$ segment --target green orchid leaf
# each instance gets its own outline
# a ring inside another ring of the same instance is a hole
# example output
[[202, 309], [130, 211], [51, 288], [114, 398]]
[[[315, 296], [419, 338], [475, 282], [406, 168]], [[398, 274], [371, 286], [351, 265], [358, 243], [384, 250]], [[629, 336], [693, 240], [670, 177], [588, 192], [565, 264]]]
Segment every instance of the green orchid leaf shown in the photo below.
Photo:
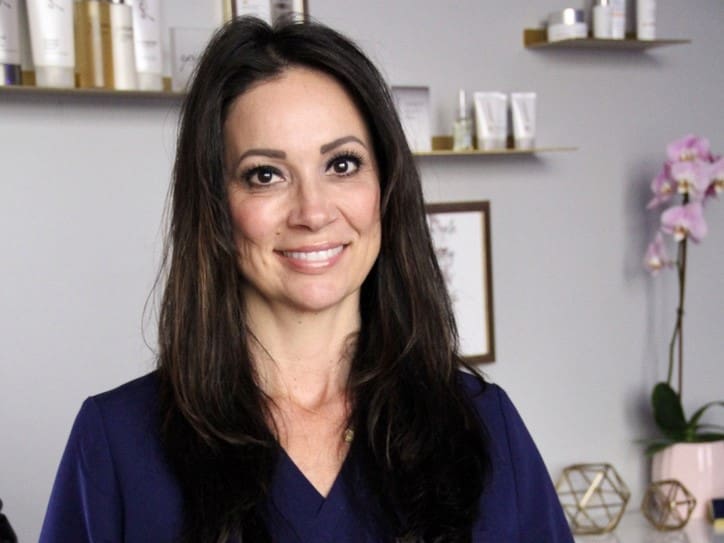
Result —
[[696, 411], [692, 416], [688, 424], [690, 426], [697, 426], [699, 420], [705, 412], [707, 410], [711, 407], [716, 405], [724, 407], [724, 401], [714, 401], [706, 404]]
[[667, 383], [661, 382], [654, 387], [652, 394], [652, 403], [655, 421], [660, 430], [668, 437], [677, 441], [681, 441], [685, 440], [685, 436], [687, 424], [679, 396]]

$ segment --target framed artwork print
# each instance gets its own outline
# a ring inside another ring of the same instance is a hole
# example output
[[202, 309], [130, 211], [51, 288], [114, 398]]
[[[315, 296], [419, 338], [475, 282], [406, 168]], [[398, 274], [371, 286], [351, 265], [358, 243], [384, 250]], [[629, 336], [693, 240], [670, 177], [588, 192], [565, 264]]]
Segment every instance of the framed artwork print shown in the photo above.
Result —
[[459, 333], [461, 354], [471, 363], [493, 362], [495, 357], [492, 274], [490, 231], [490, 205], [488, 201], [430, 204], [426, 205], [427, 218], [436, 254], [452, 303]]
[[270, 24], [281, 17], [288, 16], [301, 20], [306, 20], [309, 14], [307, 4], [307, 0], [222, 0], [224, 20], [227, 21], [233, 18], [243, 16], [253, 16], [261, 19]]

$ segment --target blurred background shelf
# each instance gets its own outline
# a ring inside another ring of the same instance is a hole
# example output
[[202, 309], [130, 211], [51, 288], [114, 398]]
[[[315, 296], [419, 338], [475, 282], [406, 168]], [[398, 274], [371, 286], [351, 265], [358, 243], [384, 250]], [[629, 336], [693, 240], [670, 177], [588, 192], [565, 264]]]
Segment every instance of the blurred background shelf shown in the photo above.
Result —
[[644, 50], [663, 46], [687, 44], [691, 43], [691, 40], [685, 39], [672, 39], [638, 40], [635, 36], [629, 35], [624, 39], [577, 38], [551, 42], [547, 41], [546, 29], [524, 29], [523, 36], [523, 40], [525, 48], [537, 48], [564, 49], [576, 48], [593, 49], [612, 49], [635, 50]]
[[512, 143], [512, 138], [509, 138], [507, 149], [491, 150], [480, 150], [476, 149], [465, 151], [453, 151], [453, 136], [441, 135], [443, 136], [433, 136], [432, 141], [432, 150], [423, 152], [413, 152], [414, 156], [419, 157], [436, 157], [459, 156], [487, 156], [526, 155], [533, 155], [541, 153], [562, 152], [568, 152], [577, 151], [576, 147], [567, 146], [545, 147], [540, 147], [529, 149], [514, 149]]
[[157, 99], [180, 100], [186, 95], [183, 93], [168, 91], [143, 91], [135, 90], [129, 91], [105, 89], [75, 88], [63, 88], [41, 87], [18, 85], [9, 85], [7, 86], [0, 86], [0, 97], [5, 96], [37, 96], [60, 97], [116, 97], [136, 99]]

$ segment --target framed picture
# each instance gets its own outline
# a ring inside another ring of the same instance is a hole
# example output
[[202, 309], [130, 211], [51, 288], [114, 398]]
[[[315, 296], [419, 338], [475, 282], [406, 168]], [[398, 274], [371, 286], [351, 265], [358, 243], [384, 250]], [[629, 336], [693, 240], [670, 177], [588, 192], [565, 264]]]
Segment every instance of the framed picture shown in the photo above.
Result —
[[453, 306], [459, 333], [461, 354], [471, 363], [493, 362], [495, 357], [490, 222], [490, 205], [488, 201], [428, 204], [426, 208], [428, 223], [437, 257]]
[[261, 19], [270, 24], [281, 17], [288, 16], [301, 20], [306, 20], [309, 14], [307, 0], [222, 0], [224, 20], [227, 21], [235, 17], [246, 16], [253, 16]]
[[172, 88], [173, 92], [186, 92], [192, 74], [214, 32], [214, 28], [198, 28], [170, 27], [170, 34]]
[[392, 95], [408, 144], [413, 152], [426, 152], [431, 151], [430, 104], [430, 88], [425, 86], [391, 86]]

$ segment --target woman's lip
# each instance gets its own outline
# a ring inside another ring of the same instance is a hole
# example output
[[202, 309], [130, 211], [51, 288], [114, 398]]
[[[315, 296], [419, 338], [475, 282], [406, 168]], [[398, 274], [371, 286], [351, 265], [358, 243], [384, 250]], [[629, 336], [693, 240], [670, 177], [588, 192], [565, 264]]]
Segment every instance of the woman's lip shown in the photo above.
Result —
[[313, 252], [326, 250], [335, 248], [340, 247], [344, 247], [349, 244], [345, 242], [326, 242], [320, 243], [286, 248], [280, 249], [276, 249], [277, 252], [285, 253], [294, 252]]

